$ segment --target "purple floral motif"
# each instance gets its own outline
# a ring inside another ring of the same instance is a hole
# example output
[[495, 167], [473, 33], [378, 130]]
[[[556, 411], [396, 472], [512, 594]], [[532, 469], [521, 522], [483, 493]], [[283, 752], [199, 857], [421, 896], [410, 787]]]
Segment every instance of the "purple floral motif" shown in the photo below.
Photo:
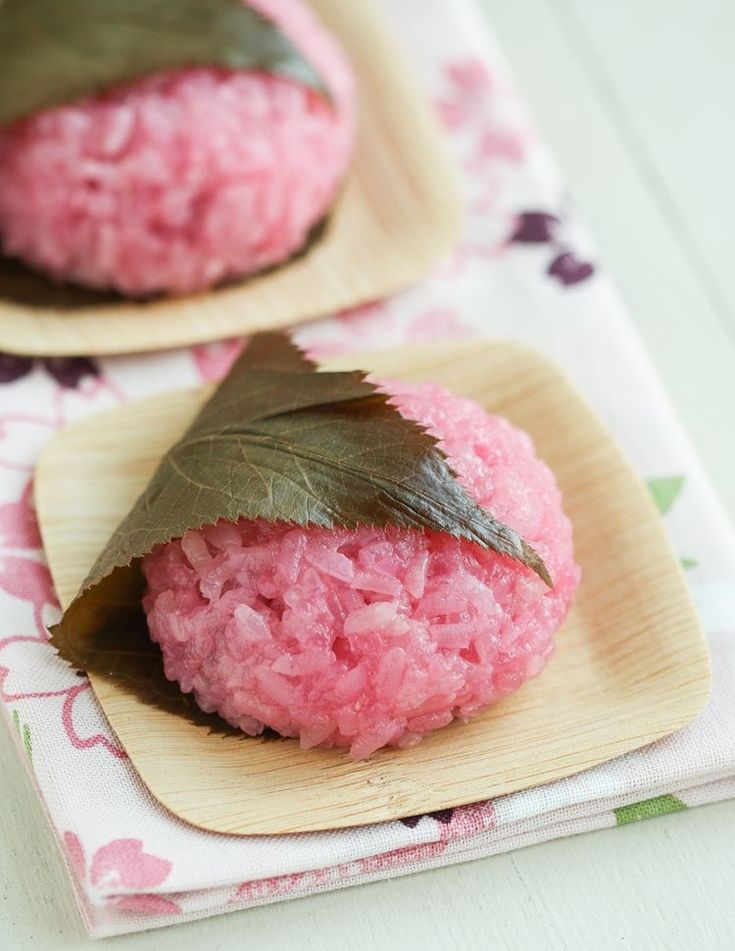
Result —
[[399, 821], [409, 828], [413, 828], [417, 826], [421, 819], [425, 817], [432, 818], [445, 825], [449, 824], [453, 817], [454, 809], [450, 808], [435, 811], [430, 813], [422, 814], [401, 818]]
[[595, 273], [595, 267], [592, 263], [579, 258], [559, 236], [564, 228], [564, 222], [561, 217], [551, 213], [535, 210], [521, 212], [516, 216], [512, 232], [507, 240], [509, 244], [548, 245], [554, 255], [547, 267], [546, 273], [565, 287], [585, 281]]
[[527, 211], [517, 215], [515, 230], [510, 239], [514, 243], [540, 243], [549, 242], [554, 239], [557, 227], [560, 223], [560, 219], [555, 215], [537, 211]]
[[79, 357], [63, 358], [57, 357], [55, 358], [47, 358], [42, 361], [45, 369], [62, 387], [69, 389], [76, 389], [82, 380], [88, 377], [99, 377], [99, 370], [97, 366], [89, 357]]
[[594, 264], [579, 259], [571, 251], [564, 251], [555, 257], [549, 265], [547, 273], [551, 276], [556, 278], [566, 287], [583, 281], [591, 277], [595, 271]]
[[[41, 359], [40, 364], [47, 373], [64, 389], [76, 389], [83, 380], [88, 377], [98, 377], [101, 372], [94, 361], [86, 357], [53, 357]], [[37, 362], [33, 358], [0, 352], [0, 384], [10, 384], [29, 375]]]
[[33, 362], [32, 358], [3, 353], [0, 353], [0, 384], [8, 384], [27, 375], [31, 370], [33, 366]]

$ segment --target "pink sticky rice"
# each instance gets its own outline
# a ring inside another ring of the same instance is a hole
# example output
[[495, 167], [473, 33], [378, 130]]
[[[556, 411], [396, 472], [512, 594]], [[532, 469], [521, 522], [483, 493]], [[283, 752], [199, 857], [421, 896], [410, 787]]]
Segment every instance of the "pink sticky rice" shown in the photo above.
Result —
[[581, 574], [573, 559], [571, 524], [562, 510], [560, 493], [550, 469], [536, 457], [530, 437], [503, 418], [486, 414], [478, 405], [432, 384], [391, 383], [384, 385], [403, 416], [423, 423], [440, 441], [463, 485], [481, 505], [522, 534], [544, 559], [554, 581], [553, 590], [518, 562], [441, 533], [371, 528], [323, 530], [257, 521], [219, 522], [155, 549], [142, 563], [148, 586], [144, 600], [151, 636], [161, 646], [167, 677], [194, 694], [200, 706], [254, 736], [267, 726], [288, 737], [300, 737], [301, 746], [349, 747], [352, 757], [364, 759], [383, 746], [408, 746], [455, 719], [474, 717], [541, 672], [554, 650], [554, 636], [567, 615]]
[[341, 49], [301, 0], [248, 0], [249, 4], [280, 25], [322, 77], [330, 91], [329, 97], [275, 75], [215, 68], [186, 68], [153, 75], [70, 105], [46, 110], [0, 130], [0, 250], [56, 278], [134, 296], [198, 291], [281, 263], [301, 248], [334, 200], [351, 156], [354, 133], [353, 75]]

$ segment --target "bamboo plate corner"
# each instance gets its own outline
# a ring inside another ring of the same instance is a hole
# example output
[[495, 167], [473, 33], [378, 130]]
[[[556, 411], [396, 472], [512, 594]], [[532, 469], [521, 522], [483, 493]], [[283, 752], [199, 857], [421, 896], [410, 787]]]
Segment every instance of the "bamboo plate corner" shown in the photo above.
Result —
[[[508, 344], [475, 344], [357, 356], [330, 362], [329, 368], [361, 367], [387, 377], [435, 381], [474, 399], [529, 431], [558, 479], [572, 523], [583, 579], [571, 616], [559, 636], [557, 653], [541, 677], [467, 725], [453, 724], [406, 751], [382, 751], [366, 761], [354, 762], [342, 751], [300, 750], [297, 742], [213, 737], [204, 730], [146, 705], [100, 677], [92, 677], [93, 688], [110, 723], [152, 795], [178, 817], [198, 827], [224, 833], [253, 834], [303, 832], [383, 821], [486, 799], [567, 776], [651, 742], [687, 724], [702, 709], [709, 691], [709, 655], [684, 579], [652, 499], [601, 424], [554, 365], [530, 351]], [[59, 434], [43, 453], [36, 480], [36, 500], [46, 552], [61, 604], [67, 606], [106, 540], [144, 486], [164, 450], [177, 438], [207, 395], [202, 389], [157, 397], [91, 418]]]
[[94, 294], [60, 289], [51, 306], [25, 271], [0, 258], [0, 350], [31, 355], [104, 355], [161, 349], [238, 336], [258, 330], [279, 328], [383, 297], [415, 282], [452, 246], [461, 218], [458, 178], [437, 123], [372, 0], [310, 0], [321, 20], [337, 35], [350, 58], [357, 78], [358, 134], [356, 152], [341, 195], [331, 215], [324, 236], [305, 255], [276, 270], [242, 283], [196, 295], [139, 303], [122, 300], [105, 303]]

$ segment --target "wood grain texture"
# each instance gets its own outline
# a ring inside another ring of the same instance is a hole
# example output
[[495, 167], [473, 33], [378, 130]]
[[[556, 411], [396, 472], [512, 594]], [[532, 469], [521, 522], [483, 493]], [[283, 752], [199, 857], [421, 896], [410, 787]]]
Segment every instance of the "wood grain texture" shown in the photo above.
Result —
[[436, 121], [404, 64], [402, 56], [372, 2], [346, 3], [341, 0], [312, 0], [317, 13], [339, 37], [353, 63], [358, 85], [358, 137], [356, 153], [343, 192], [331, 216], [325, 236], [304, 256], [275, 271], [239, 284], [197, 295], [146, 302], [120, 301], [99, 304], [93, 294], [83, 306], [50, 307], [44, 304], [21, 303], [23, 277], [0, 267], [0, 351], [37, 355], [117, 354], [182, 346], [290, 325], [393, 293], [419, 279], [453, 243], [462, 216], [457, 177]]
[[[574, 528], [577, 556], [583, 568], [583, 582], [554, 659], [542, 677], [470, 724], [446, 727], [408, 751], [382, 751], [367, 761], [355, 763], [343, 751], [299, 750], [297, 742], [213, 737], [202, 729], [146, 705], [103, 678], [93, 677], [93, 686], [106, 715], [152, 794], [179, 817], [202, 828], [238, 834], [297, 832], [376, 822], [489, 798], [565, 776], [641, 746], [686, 724], [701, 710], [709, 689], [708, 654], [684, 579], [652, 500], [600, 423], [559, 372], [541, 356], [509, 344], [476, 344], [360, 356], [328, 364], [332, 367], [362, 366], [381, 376], [433, 380], [476, 400], [528, 430], [560, 483]], [[61, 603], [68, 604], [104, 542], [138, 495], [165, 449], [177, 438], [210, 390], [169, 394], [92, 418], [59, 434], [42, 456], [36, 481], [36, 502], [47, 555]]]

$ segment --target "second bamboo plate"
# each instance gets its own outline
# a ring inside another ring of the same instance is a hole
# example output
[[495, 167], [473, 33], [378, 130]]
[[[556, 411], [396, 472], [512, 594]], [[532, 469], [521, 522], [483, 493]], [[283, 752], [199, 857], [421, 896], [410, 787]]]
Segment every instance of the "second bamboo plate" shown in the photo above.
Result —
[[42, 356], [138, 352], [193, 344], [290, 325], [388, 295], [418, 280], [452, 244], [461, 218], [456, 173], [430, 107], [416, 87], [402, 55], [371, 0], [311, 0], [319, 17], [339, 38], [353, 64], [358, 86], [358, 133], [356, 153], [344, 189], [321, 240], [303, 256], [274, 271], [248, 281], [197, 295], [161, 299], [147, 303], [103, 298], [93, 293], [55, 286], [0, 257], [0, 351]]

